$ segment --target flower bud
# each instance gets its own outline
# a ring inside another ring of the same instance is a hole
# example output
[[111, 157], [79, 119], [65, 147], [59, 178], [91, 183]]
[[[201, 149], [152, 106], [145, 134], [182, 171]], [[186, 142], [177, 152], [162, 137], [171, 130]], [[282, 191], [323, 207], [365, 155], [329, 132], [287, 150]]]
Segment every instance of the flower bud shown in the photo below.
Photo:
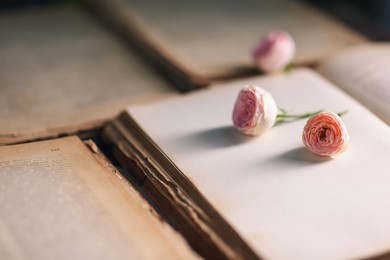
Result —
[[295, 43], [292, 37], [287, 33], [282, 31], [278, 31], [269, 33], [266, 37], [261, 40], [253, 52], [253, 58], [255, 63], [260, 70], [267, 72], [279, 71], [285, 68], [292, 60], [295, 54]]
[[278, 111], [277, 105], [273, 98], [271, 94], [265, 90], [257, 86], [249, 85], [240, 91], [235, 104], [232, 117], [235, 128], [244, 134], [256, 136], [264, 133], [274, 125]]
[[311, 117], [307, 122], [305, 126], [303, 131], [302, 140], [305, 146], [312, 152], [318, 155], [323, 156], [334, 156], [339, 154], [343, 152], [347, 147], [349, 143], [350, 138], [346, 127], [340, 117], [336, 114], [332, 112], [321, 112]]

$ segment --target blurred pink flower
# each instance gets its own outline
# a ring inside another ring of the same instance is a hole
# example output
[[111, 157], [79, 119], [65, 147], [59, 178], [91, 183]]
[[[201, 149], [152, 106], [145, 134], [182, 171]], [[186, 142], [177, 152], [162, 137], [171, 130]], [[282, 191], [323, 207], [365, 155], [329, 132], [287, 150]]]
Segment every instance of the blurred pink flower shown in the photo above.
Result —
[[276, 103], [273, 98], [271, 94], [265, 90], [257, 86], [249, 85], [240, 91], [235, 104], [232, 117], [235, 128], [241, 132], [248, 135], [253, 135], [253, 136], [262, 134], [272, 127], [274, 124], [278, 113], [278, 109]]
[[295, 54], [295, 43], [292, 37], [287, 33], [282, 31], [270, 32], [265, 38], [263, 38], [255, 48], [253, 52], [253, 58], [255, 63], [261, 71], [268, 72], [279, 71], [285, 68], [292, 60]]
[[321, 156], [335, 156], [343, 152], [347, 147], [349, 143], [350, 138], [346, 127], [340, 117], [336, 114], [332, 112], [321, 112], [311, 117], [307, 122], [305, 126], [303, 131], [302, 140], [305, 146], [312, 152]]

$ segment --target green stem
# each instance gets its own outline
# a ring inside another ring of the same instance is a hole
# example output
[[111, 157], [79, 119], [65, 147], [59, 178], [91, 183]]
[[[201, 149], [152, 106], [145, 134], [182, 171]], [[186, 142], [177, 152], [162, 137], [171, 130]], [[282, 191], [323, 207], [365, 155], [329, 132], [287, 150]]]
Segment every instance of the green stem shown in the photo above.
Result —
[[323, 111], [324, 110], [320, 110], [318, 111], [309, 113], [297, 114], [288, 114], [282, 113], [277, 115], [277, 118], [280, 119], [290, 119], [290, 118], [294, 119], [298, 119], [307, 118], [319, 113]]
[[283, 68], [283, 72], [286, 72], [284, 73], [291, 71], [293, 69], [293, 65], [291, 62], [289, 63]]
[[339, 113], [336, 114], [341, 117], [347, 113], [349, 111], [347, 110], [344, 111]]
[[282, 114], [287, 114], [288, 112], [288, 111], [282, 108], [278, 107], [279, 113]]
[[[287, 122], [290, 122], [299, 119], [308, 118], [319, 113], [323, 111], [324, 110], [320, 110], [315, 112], [299, 114], [288, 114], [286, 110], [279, 108], [279, 112], [280, 111], [276, 118], [277, 119], [275, 123], [276, 125], [279, 124]], [[348, 112], [346, 109], [345, 111], [338, 113], [336, 114], [341, 117], [342, 116]]]

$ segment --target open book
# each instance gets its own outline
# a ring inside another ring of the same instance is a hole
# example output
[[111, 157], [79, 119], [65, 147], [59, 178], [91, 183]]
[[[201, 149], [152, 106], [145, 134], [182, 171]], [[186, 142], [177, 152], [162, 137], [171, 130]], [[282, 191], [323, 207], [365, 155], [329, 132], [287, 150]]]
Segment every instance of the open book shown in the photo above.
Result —
[[[386, 45], [371, 45], [341, 50], [366, 40], [317, 12], [290, 1], [276, 1], [283, 14], [282, 24], [264, 23], [264, 32], [276, 27], [292, 32], [297, 38], [299, 49], [296, 64], [318, 62], [317, 72], [302, 68], [289, 73], [214, 84], [209, 89], [182, 96], [175, 95], [171, 88], [148, 68], [130, 51], [80, 10], [73, 8], [40, 10], [0, 16], [0, 48], [2, 91], [0, 98], [0, 144], [47, 138], [99, 127], [129, 104], [139, 104], [166, 96], [177, 96], [164, 101], [130, 107], [106, 126], [103, 137], [110, 145], [112, 154], [124, 168], [134, 173], [132, 177], [162, 216], [180, 232], [197, 252], [208, 258], [245, 258], [332, 259], [374, 256], [388, 251], [390, 227], [388, 223], [390, 188], [388, 155], [390, 150], [389, 125], [389, 75], [382, 69], [389, 67], [390, 46]], [[1, 251], [8, 258], [84, 258], [191, 258], [196, 256], [174, 232], [151, 216], [147, 206], [90, 142], [85, 145], [74, 137], [0, 148], [1, 179], [0, 201], [4, 210], [0, 218]], [[144, 15], [161, 11], [158, 6], [138, 4], [134, 14], [117, 1], [106, 8], [108, 17], [131, 32], [156, 60], [162, 60], [183, 89], [187, 88], [185, 78], [198, 85], [235, 76], [252, 67], [246, 51], [262, 32], [257, 33], [257, 12], [249, 12], [248, 16], [234, 18], [248, 28], [252, 38], [238, 37], [224, 48], [216, 42], [211, 44], [221, 46], [214, 60], [204, 42], [188, 52], [187, 46], [163, 37], [155, 41], [138, 33], [143, 31], [160, 38], [160, 26], [176, 30], [175, 19], [160, 23], [161, 15], [151, 16], [155, 24], [147, 24]], [[352, 144], [346, 153], [334, 160], [328, 160], [309, 154], [300, 143], [303, 120], [276, 126], [264, 136], [255, 139], [242, 136], [232, 128], [230, 119], [234, 101], [239, 89], [248, 83], [261, 85], [272, 93], [280, 106], [298, 113], [323, 109], [349, 112], [343, 117], [351, 134]], [[191, 22], [193, 17], [176, 10], [175, 14], [187, 17], [189, 25], [200, 26], [203, 30], [181, 31], [179, 35], [193, 43], [197, 40], [186, 36], [200, 34], [198, 39], [223, 40], [225, 33], [212, 38], [221, 27], [237, 32], [242, 31], [226, 20], [237, 6], [232, 2], [226, 2], [221, 10], [220, 25], [203, 10], [205, 2], [199, 2], [198, 9], [192, 8], [195, 16], [202, 12], [204, 24]], [[250, 11], [257, 2], [249, 1], [240, 7]], [[270, 3], [260, 10], [266, 14], [276, 6]], [[290, 20], [289, 13], [295, 14], [298, 19]], [[173, 47], [175, 58], [168, 55]], [[316, 30], [318, 24], [327, 31]], [[103, 5], [106, 1], [95, 1]]]
[[[252, 78], [224, 83], [182, 96], [151, 104], [131, 106], [104, 128], [104, 139], [113, 146], [112, 152], [123, 167], [134, 170], [134, 179], [138, 181], [142, 190], [196, 249], [201, 242], [204, 248], [198, 252], [207, 258], [212, 253], [221, 257], [251, 259], [357, 259], [376, 256], [388, 252], [390, 245], [390, 174], [390, 127], [365, 107], [370, 105], [371, 98], [357, 101], [343, 91], [356, 92], [356, 96], [369, 97], [372, 85], [380, 82], [385, 74], [373, 69], [374, 65], [358, 66], [360, 74], [371, 69], [369, 86], [363, 87], [366, 82], [350, 71], [351, 67], [336, 58], [321, 67], [322, 72], [336, 77], [330, 80], [344, 84], [335, 86], [317, 73], [309, 69], [300, 69], [284, 74]], [[323, 158], [310, 153], [304, 147], [301, 140], [305, 119], [275, 126], [267, 133], [259, 137], [244, 136], [232, 127], [231, 114], [239, 90], [247, 84], [259, 85], [272, 93], [279, 106], [293, 112], [300, 113], [323, 109], [337, 112], [348, 111], [342, 118], [350, 133], [351, 143], [347, 151], [335, 159]], [[370, 106], [373, 111], [386, 120], [390, 115], [388, 96], [380, 110], [375, 110], [374, 102]], [[369, 48], [358, 51], [358, 55], [375, 52]], [[330, 72], [332, 65], [340, 74]]]
[[[143, 62], [134, 51], [116, 38], [113, 34], [82, 10], [76, 7], [37, 8], [33, 10], [7, 12], [3, 11], [0, 17], [0, 56], [1, 64], [0, 75], [1, 81], [0, 110], [0, 145], [72, 134], [99, 128], [108, 120], [112, 118], [127, 105], [149, 102], [168, 96], [177, 95], [174, 88]], [[199, 34], [198, 43], [191, 48], [187, 56], [201, 59], [196, 66], [205, 69], [200, 74], [208, 72], [217, 75], [224, 74], [234, 76], [237, 67], [251, 67], [249, 58], [246, 54], [248, 47], [259, 35], [273, 28], [287, 29], [296, 35], [298, 47], [297, 63], [303, 63], [315, 60], [341, 49], [364, 41], [361, 37], [321, 14], [297, 3], [285, 1], [280, 5], [284, 19], [262, 15], [267, 22], [262, 22], [257, 34], [258, 15], [253, 12], [245, 20], [241, 17], [226, 23], [226, 28], [245, 34], [232, 41], [223, 40], [228, 36], [223, 30], [219, 35], [212, 33], [213, 37], [199, 38], [207, 35], [207, 30], [197, 30]], [[192, 67], [190, 59], [180, 58], [181, 64], [174, 63], [167, 75], [174, 75], [170, 78], [182, 89], [189, 89], [176, 72], [187, 64]], [[104, 13], [109, 17], [127, 21], [128, 8], [117, 9], [120, 2], [114, 1]], [[263, 7], [265, 1], [250, 1], [240, 7], [246, 9], [254, 5], [265, 13], [272, 12], [275, 7], [273, 2]], [[168, 47], [174, 49], [176, 54], [182, 56], [187, 52], [187, 45], [180, 47], [182, 41], [174, 42]], [[226, 22], [226, 12], [233, 12], [235, 0], [216, 13], [223, 17], [217, 19]], [[138, 4], [140, 10], [158, 12], [157, 5], [144, 6], [143, 2]], [[211, 46], [212, 51], [218, 56], [208, 56], [209, 51], [196, 51]], [[196, 1], [199, 6], [199, 13], [206, 7], [206, 3]], [[197, 18], [182, 14], [188, 23]], [[193, 31], [188, 33], [182, 31], [183, 39], [193, 35]], [[219, 39], [226, 42], [226, 51], [220, 43], [213, 42]], [[230, 23], [239, 21], [245, 24], [234, 27]], [[176, 7], [185, 9], [193, 2], [188, 2], [185, 7], [179, 4]], [[157, 37], [161, 33], [146, 30]], [[137, 34], [132, 36], [140, 40], [145, 39]], [[113, 7], [120, 14], [111, 13]], [[104, 2], [96, 1], [97, 8]], [[162, 19], [161, 14], [152, 19]], [[199, 52], [203, 55], [196, 55], [192, 52]], [[159, 61], [161, 55], [154, 55]], [[312, 23], [306, 21], [313, 18]], [[305, 17], [305, 22], [299, 19]], [[192, 43], [194, 38], [188, 38]], [[210, 40], [210, 46], [206, 44]]]
[[198, 257], [181, 237], [157, 217], [148, 205], [124, 178], [105, 158], [91, 141], [84, 143], [75, 136], [55, 140], [0, 147], [0, 253], [1, 259], [32, 259], [36, 260], [49, 259], [164, 259], [197, 259]]
[[102, 0], [84, 0], [103, 17], [134, 42], [143, 52], [147, 56], [162, 67], [182, 88], [189, 88], [207, 84], [213, 81], [246, 74], [254, 71], [254, 65], [251, 59], [251, 52], [260, 39], [271, 31], [276, 30], [284, 30], [290, 33], [296, 41], [297, 53], [293, 64], [313, 64], [335, 52], [357, 44], [366, 42], [365, 38], [313, 7], [300, 1], [284, 0], [269, 1], [247, 0], [242, 1], [230, 0], [209, 1], [205, 0], [192, 1], [174, 0], [116, 0], [112, 1]]
[[80, 8], [72, 6], [57, 7], [1, 12], [0, 19], [0, 77], [1, 81], [0, 108], [0, 144], [20, 142], [33, 139], [41, 139], [98, 128], [107, 120], [113, 117], [128, 104], [150, 101], [174, 94], [174, 90], [139, 58], [131, 49], [117, 39], [91, 16]]

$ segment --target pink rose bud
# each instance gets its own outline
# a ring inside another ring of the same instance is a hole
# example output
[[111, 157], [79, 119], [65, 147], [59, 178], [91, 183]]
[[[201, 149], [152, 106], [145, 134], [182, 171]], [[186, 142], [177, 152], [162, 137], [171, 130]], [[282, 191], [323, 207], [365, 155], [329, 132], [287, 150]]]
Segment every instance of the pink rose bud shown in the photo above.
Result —
[[235, 128], [244, 134], [256, 136], [264, 133], [274, 125], [278, 111], [277, 105], [273, 98], [271, 94], [265, 90], [257, 86], [249, 85], [240, 91], [235, 104], [232, 117]]
[[347, 147], [349, 143], [349, 137], [348, 132], [346, 127], [339, 116], [332, 112], [321, 112], [311, 117], [307, 122], [305, 126], [303, 131], [302, 140], [305, 146], [312, 152], [321, 156], [334, 156], [339, 154], [343, 152]]
[[256, 64], [261, 71], [268, 72], [279, 71], [286, 67], [292, 60], [295, 54], [295, 43], [292, 37], [288, 33], [281, 31], [269, 33], [266, 37], [261, 40], [253, 52], [253, 58]]

